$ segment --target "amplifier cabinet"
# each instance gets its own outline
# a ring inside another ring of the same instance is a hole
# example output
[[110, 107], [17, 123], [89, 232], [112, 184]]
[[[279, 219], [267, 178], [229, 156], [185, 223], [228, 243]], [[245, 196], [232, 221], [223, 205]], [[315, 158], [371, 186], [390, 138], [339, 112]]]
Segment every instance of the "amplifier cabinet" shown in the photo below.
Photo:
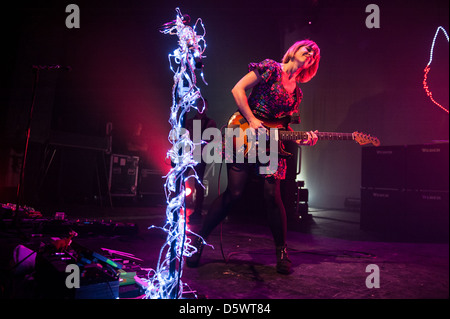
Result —
[[411, 145], [406, 147], [406, 162], [405, 189], [414, 190], [431, 190], [436, 191], [449, 190], [449, 143], [440, 143], [437, 144]]
[[164, 174], [161, 171], [153, 169], [143, 168], [140, 171], [139, 193], [143, 195], [163, 195], [165, 191], [164, 190], [165, 179], [163, 178]]
[[443, 240], [448, 242], [449, 228], [449, 191], [407, 191], [405, 198], [405, 207], [404, 205], [405, 216], [404, 223], [406, 226], [405, 232], [412, 237], [417, 235], [425, 238]]
[[379, 231], [385, 233], [390, 233], [397, 232], [402, 226], [402, 222], [405, 218], [404, 214], [405, 198], [405, 193], [404, 191], [384, 189], [361, 189], [361, 208], [360, 225], [361, 229], [373, 231]]
[[397, 234], [406, 238], [425, 240], [448, 240], [449, 232], [449, 143], [436, 143], [434, 144], [377, 147], [371, 147], [363, 148], [362, 156], [361, 209], [360, 223], [361, 229], [377, 231], [392, 234]]
[[[281, 198], [285, 208], [288, 225], [288, 229], [296, 231], [301, 230], [302, 225], [300, 225], [302, 221], [312, 217], [312, 216], [308, 214], [308, 189], [303, 188], [305, 182], [287, 179], [281, 181], [280, 184]], [[249, 178], [245, 187], [242, 197], [233, 205], [232, 213], [230, 213], [229, 218], [233, 218], [233, 216], [239, 216], [239, 218], [251, 218], [251, 222], [267, 224], [266, 211], [267, 208], [262, 194], [264, 193], [264, 181], [260, 178]]]
[[364, 188], [377, 188], [400, 189], [404, 188], [406, 171], [405, 169], [406, 159], [406, 153], [405, 146], [388, 146], [384, 147], [366, 147], [362, 148], [362, 163], [361, 186]]
[[449, 193], [445, 191], [405, 191], [381, 189], [361, 189], [361, 208], [360, 225], [361, 229], [378, 232], [409, 240], [410, 239], [448, 241], [449, 233]]
[[362, 188], [371, 188], [415, 190], [420, 190], [449, 191], [449, 143], [437, 143], [430, 144], [377, 147], [366, 147], [362, 149], [362, 160], [361, 183]]
[[281, 182], [280, 187], [282, 199], [284, 204], [288, 221], [288, 226], [294, 226], [294, 224], [304, 218], [309, 217], [308, 212], [308, 207], [309, 193], [308, 189], [302, 188], [305, 182], [287, 179], [282, 181]]
[[111, 154], [110, 164], [109, 185], [110, 192], [111, 196], [130, 196], [132, 197], [137, 195], [137, 191], [139, 168], [139, 157], [135, 156], [124, 155], [116, 154]]

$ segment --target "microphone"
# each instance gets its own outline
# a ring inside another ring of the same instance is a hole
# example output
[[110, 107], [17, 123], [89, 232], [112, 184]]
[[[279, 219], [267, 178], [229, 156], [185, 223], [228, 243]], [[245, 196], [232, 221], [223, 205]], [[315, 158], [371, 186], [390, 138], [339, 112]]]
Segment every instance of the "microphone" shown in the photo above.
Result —
[[54, 70], [59, 69], [67, 71], [72, 71], [72, 69], [70, 66], [52, 65], [33, 65], [32, 68], [34, 70]]

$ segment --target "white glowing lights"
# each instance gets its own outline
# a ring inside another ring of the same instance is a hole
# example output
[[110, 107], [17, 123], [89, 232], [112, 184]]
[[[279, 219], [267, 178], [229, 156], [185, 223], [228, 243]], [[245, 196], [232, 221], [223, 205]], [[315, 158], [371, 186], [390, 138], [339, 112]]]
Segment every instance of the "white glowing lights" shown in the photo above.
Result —
[[[185, 286], [181, 281], [183, 262], [183, 257], [189, 257], [197, 251], [186, 236], [186, 232], [192, 232], [187, 229], [185, 207], [185, 174], [191, 167], [194, 171], [194, 175], [189, 176], [199, 180], [194, 168], [197, 163], [193, 157], [193, 151], [197, 145], [202, 143], [193, 143], [184, 127], [184, 119], [191, 107], [196, 108], [194, 104], [199, 99], [203, 99], [200, 90], [196, 85], [195, 69], [202, 70], [202, 60], [206, 45], [204, 37], [206, 33], [201, 19], [197, 20], [193, 28], [187, 25], [190, 20], [189, 16], [181, 14], [180, 10], [176, 7], [177, 15], [176, 20], [165, 24], [160, 28], [160, 32], [171, 35], [177, 35], [179, 39], [177, 48], [173, 53], [168, 55], [170, 68], [174, 73], [174, 84], [172, 90], [172, 104], [169, 122], [172, 128], [169, 134], [169, 142], [173, 145], [166, 155], [171, 159], [172, 167], [166, 176], [165, 189], [167, 203], [166, 214], [167, 219], [164, 227], [149, 227], [160, 229], [167, 233], [167, 238], [161, 249], [156, 270], [150, 270], [145, 298], [152, 299], [172, 299], [181, 297]], [[199, 24], [203, 30], [203, 35], [197, 35], [196, 29]], [[201, 76], [205, 84], [203, 73], [201, 71]], [[177, 65], [175, 70], [173, 64]], [[203, 113], [203, 109], [198, 111]]]
[[443, 27], [439, 26], [437, 29], [433, 39], [431, 48], [430, 53], [430, 58], [428, 63], [425, 69], [424, 70], [424, 75], [423, 86], [427, 94], [427, 95], [431, 100], [436, 105], [447, 113], [450, 111], [439, 103], [433, 98], [432, 93], [428, 86], [427, 81], [428, 76], [433, 58], [435, 42], [437, 37], [439, 33], [439, 30], [443, 32], [448, 42], [449, 42], [449, 37], [447, 33]]

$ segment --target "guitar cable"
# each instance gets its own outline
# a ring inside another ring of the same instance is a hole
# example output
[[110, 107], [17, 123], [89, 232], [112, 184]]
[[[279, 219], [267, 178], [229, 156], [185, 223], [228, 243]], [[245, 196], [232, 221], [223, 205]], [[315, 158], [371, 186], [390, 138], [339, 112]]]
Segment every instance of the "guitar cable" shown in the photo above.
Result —
[[[228, 263], [229, 259], [230, 258], [226, 258], [224, 253], [223, 246], [223, 221], [221, 221], [220, 226], [220, 248], [223, 259], [226, 262], [224, 263]], [[219, 169], [218, 178], [218, 192], [219, 196], [221, 195], [220, 188], [221, 174], [224, 160], [222, 159]], [[224, 136], [223, 133], [224, 129], [228, 126], [227, 125], [223, 125], [225, 126], [222, 126], [221, 131], [222, 136]], [[222, 154], [223, 152], [223, 145], [222, 147]]]
[[[235, 254], [237, 252], [232, 252], [227, 255], [229, 256], [225, 256], [223, 245], [223, 221], [221, 221], [220, 226], [220, 233], [219, 240], [222, 257], [225, 263], [228, 263], [231, 255]], [[218, 192], [219, 196], [221, 195], [220, 188], [221, 176], [224, 160], [222, 160], [222, 161], [219, 168], [218, 185]], [[226, 125], [225, 125], [221, 127], [222, 136], [224, 136], [224, 129], [228, 126]], [[222, 153], [223, 151], [223, 145], [222, 147]]]
[[[221, 221], [220, 226], [220, 248], [222, 256], [226, 264], [227, 263], [228, 263], [229, 258], [228, 260], [225, 256], [223, 248], [223, 221]], [[218, 193], [220, 197], [220, 187], [221, 173], [223, 164], [223, 160], [220, 165], [219, 171], [218, 182]]]
[[[231, 255], [236, 254], [236, 252], [230, 252], [226, 258], [223, 247], [223, 221], [221, 221], [220, 226], [220, 241], [219, 239], [220, 244], [220, 248], [223, 259], [225, 263], [228, 263]], [[218, 187], [218, 192], [220, 196], [220, 180], [221, 172], [223, 164], [223, 160], [222, 163], [221, 162], [219, 170]]]
[[[221, 221], [220, 226], [220, 237], [219, 235], [220, 241], [219, 239], [220, 244], [220, 248], [222, 256], [223, 259], [225, 263], [229, 263], [230, 257], [234, 254], [238, 254], [238, 252], [230, 252], [227, 257], [225, 255], [223, 247], [223, 221]], [[220, 188], [221, 174], [224, 160], [222, 160], [222, 161], [219, 168], [218, 185], [218, 192], [219, 196], [221, 195]], [[227, 126], [228, 125], [224, 125], [221, 129], [222, 136], [226, 136], [224, 134], [224, 130]], [[224, 148], [222, 144], [222, 152], [224, 152]]]

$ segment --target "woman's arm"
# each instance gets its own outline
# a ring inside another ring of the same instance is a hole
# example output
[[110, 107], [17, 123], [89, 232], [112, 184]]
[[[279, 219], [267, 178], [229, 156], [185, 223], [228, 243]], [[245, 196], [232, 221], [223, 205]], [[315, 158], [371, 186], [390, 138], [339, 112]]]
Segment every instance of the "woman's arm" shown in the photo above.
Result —
[[249, 106], [246, 91], [256, 86], [261, 80], [261, 78], [258, 71], [251, 71], [238, 81], [231, 91], [240, 112], [245, 118], [249, 124], [250, 128], [257, 129], [263, 127], [262, 122], [255, 117], [252, 112]]

